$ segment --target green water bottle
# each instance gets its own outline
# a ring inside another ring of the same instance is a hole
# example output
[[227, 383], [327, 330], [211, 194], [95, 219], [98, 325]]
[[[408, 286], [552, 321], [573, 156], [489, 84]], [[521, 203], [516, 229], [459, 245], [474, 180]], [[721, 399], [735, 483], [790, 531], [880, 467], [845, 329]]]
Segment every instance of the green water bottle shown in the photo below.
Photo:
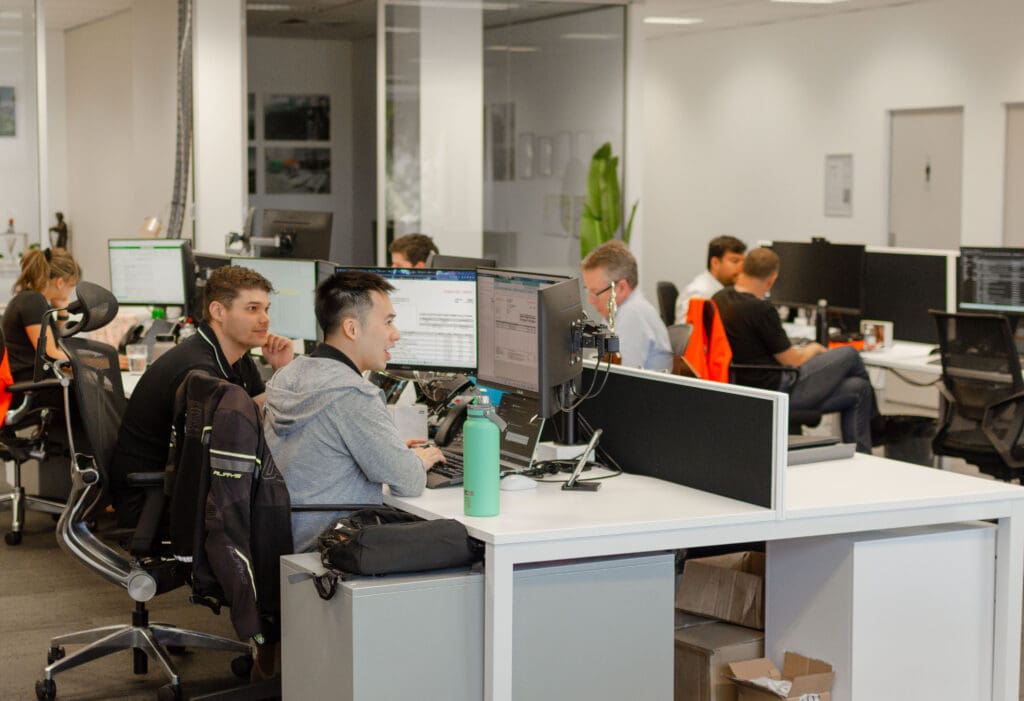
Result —
[[496, 414], [486, 395], [478, 395], [469, 406], [463, 428], [464, 468], [464, 513], [469, 516], [495, 516], [499, 514], [500, 500], [499, 488], [500, 474], [499, 454], [500, 450], [500, 434], [506, 424]]

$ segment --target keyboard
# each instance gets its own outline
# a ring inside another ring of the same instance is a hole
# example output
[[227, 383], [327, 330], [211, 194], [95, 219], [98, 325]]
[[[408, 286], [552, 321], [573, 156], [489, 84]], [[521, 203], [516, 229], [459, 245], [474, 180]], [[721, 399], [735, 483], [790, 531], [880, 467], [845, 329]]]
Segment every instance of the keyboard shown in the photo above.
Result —
[[451, 453], [443, 450], [447, 462], [441, 462], [435, 463], [427, 474], [427, 488], [458, 486], [463, 483], [463, 459], [461, 454]]

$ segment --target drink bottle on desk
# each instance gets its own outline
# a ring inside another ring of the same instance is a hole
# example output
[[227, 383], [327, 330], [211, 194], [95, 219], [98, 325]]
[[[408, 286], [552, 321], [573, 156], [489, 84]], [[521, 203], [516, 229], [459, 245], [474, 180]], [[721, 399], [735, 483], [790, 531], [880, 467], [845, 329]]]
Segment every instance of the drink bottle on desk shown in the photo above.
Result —
[[500, 505], [500, 466], [499, 461], [501, 432], [507, 425], [496, 413], [487, 396], [482, 394], [474, 399], [467, 409], [467, 417], [463, 426], [464, 472], [463, 478], [464, 492], [464, 513], [469, 516], [498, 516]]

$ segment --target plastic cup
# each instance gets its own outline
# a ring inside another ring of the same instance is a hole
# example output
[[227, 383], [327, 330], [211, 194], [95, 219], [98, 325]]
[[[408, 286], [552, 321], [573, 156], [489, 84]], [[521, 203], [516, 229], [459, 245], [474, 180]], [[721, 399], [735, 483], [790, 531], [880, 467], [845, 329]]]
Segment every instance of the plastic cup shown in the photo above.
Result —
[[142, 374], [146, 369], [148, 358], [148, 348], [146, 344], [129, 344], [126, 348], [126, 353], [128, 361], [128, 369], [131, 374]]

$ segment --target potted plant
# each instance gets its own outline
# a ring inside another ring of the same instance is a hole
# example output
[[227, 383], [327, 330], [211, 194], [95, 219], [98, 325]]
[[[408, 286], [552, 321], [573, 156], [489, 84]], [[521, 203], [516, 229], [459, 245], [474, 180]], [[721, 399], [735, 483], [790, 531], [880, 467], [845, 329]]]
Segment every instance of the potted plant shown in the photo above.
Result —
[[[580, 223], [581, 258], [585, 257], [592, 250], [603, 243], [615, 238], [622, 222], [622, 204], [617, 169], [619, 158], [612, 155], [611, 144], [606, 142], [593, 155], [588, 175], [587, 186], [587, 196]], [[629, 218], [622, 232], [622, 239], [628, 245], [630, 240], [631, 230], [638, 203], [633, 204]]]

